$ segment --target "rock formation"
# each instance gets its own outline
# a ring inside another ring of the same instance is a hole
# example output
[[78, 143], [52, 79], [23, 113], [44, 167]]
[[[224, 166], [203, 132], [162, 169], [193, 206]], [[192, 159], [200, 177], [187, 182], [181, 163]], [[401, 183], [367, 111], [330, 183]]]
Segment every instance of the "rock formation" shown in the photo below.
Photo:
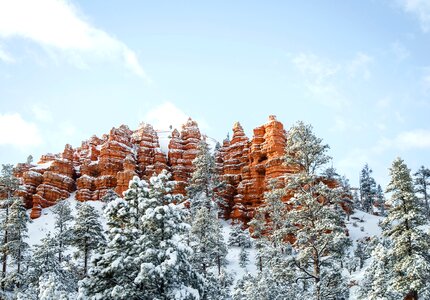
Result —
[[[37, 165], [19, 164], [14, 174], [21, 179], [22, 187], [18, 194], [24, 198], [27, 207], [32, 209], [31, 217], [36, 218], [40, 216], [42, 208], [55, 204], [60, 199], [69, 197], [71, 193], [76, 191], [75, 198], [80, 201], [99, 200], [111, 189], [120, 195], [128, 188], [129, 181], [135, 176], [146, 179], [164, 169], [171, 172], [173, 180], [177, 183], [174, 192], [184, 194], [187, 183], [193, 170], [192, 162], [198, 153], [197, 148], [202, 136], [196, 122], [190, 119], [182, 126], [181, 132], [175, 129], [171, 132], [167, 153], [162, 152], [156, 130], [151, 125], [143, 123], [134, 132], [124, 125], [117, 128], [112, 128], [109, 133], [99, 137], [93, 136], [74, 149], [68, 144], [61, 154], [44, 154]], [[248, 222], [253, 216], [255, 208], [261, 205], [264, 193], [273, 181], [281, 187], [289, 173], [296, 173], [298, 170], [292, 166], [286, 166], [283, 159], [287, 136], [283, 126], [274, 116], [270, 116], [267, 123], [254, 129], [252, 140], [246, 136], [240, 123], [234, 123], [232, 140], [226, 139], [216, 152], [216, 163], [219, 174], [226, 185], [220, 193], [227, 203], [225, 218], [233, 218]]]
[[286, 138], [286, 132], [281, 122], [277, 121], [275, 116], [269, 116], [269, 121], [265, 124], [254, 129], [254, 134], [251, 141], [246, 137], [240, 124], [236, 123], [233, 127], [233, 136], [231, 141], [225, 140], [219, 154], [222, 166], [222, 178], [227, 184], [224, 197], [228, 200], [232, 209], [230, 217], [241, 220], [245, 222], [249, 221], [253, 216], [255, 208], [261, 205], [264, 192], [268, 190], [269, 183], [273, 180], [282, 186], [286, 174], [298, 171], [291, 167], [285, 166], [283, 158], [285, 152]]

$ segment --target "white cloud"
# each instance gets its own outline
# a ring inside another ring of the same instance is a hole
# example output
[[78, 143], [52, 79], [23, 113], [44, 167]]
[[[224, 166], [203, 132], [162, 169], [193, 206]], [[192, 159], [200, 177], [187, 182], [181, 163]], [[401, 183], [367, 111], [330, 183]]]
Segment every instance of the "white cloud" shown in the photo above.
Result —
[[346, 76], [352, 78], [357, 76], [361, 76], [366, 80], [370, 78], [371, 74], [369, 66], [373, 61], [372, 57], [364, 53], [358, 52], [352, 59], [341, 62], [334, 62], [320, 57], [311, 53], [300, 53], [292, 57], [291, 61], [304, 78], [306, 89], [315, 101], [317, 101], [324, 105], [337, 109], [341, 109], [350, 104], [349, 100], [342, 91]]
[[36, 119], [36, 120], [44, 122], [51, 122], [53, 119], [51, 112], [47, 109], [46, 108], [39, 105], [33, 105], [31, 109], [32, 112]]
[[408, 13], [412, 14], [416, 16], [420, 22], [421, 28], [423, 32], [428, 32], [430, 29], [430, 1], [428, 0], [400, 0], [400, 3], [404, 11]]
[[188, 120], [189, 116], [180, 109], [170, 102], [167, 102], [155, 107], [147, 112], [143, 118], [144, 122], [151, 124], [155, 129], [162, 130], [169, 130], [170, 125], [171, 126], [180, 130], [182, 125]]
[[12, 56], [3, 49], [1, 43], [0, 46], [0, 61], [2, 61], [6, 63], [13, 63], [15, 61]]
[[36, 146], [42, 144], [42, 139], [40, 135], [39, 131], [37, 127], [34, 123], [30, 123], [24, 120], [19, 114], [15, 113], [13, 114], [0, 114], [0, 128], [3, 128], [0, 131], [0, 145], [10, 145], [18, 147], [32, 146]]
[[147, 123], [152, 125], [155, 129], [160, 130], [169, 130], [170, 126], [174, 129], [175, 128], [180, 131], [183, 125], [188, 119], [190, 117], [197, 122], [200, 130], [208, 130], [209, 126], [205, 119], [192, 116], [190, 116], [171, 102], [164, 102], [164, 103], [153, 108], [146, 112], [143, 117], [143, 121]]
[[355, 76], [360, 75], [366, 80], [370, 78], [371, 74], [370, 70], [369, 69], [369, 64], [373, 63], [373, 58], [366, 54], [360, 52], [356, 54], [356, 55], [351, 61], [347, 63], [346, 67], [348, 74], [352, 77], [357, 77]]
[[76, 7], [71, 2], [63, 0], [16, 0], [12, 1], [0, 1], [0, 37], [7, 38], [19, 37], [29, 39], [40, 44], [45, 48], [53, 49], [68, 57], [68, 60], [75, 63], [79, 66], [85, 65], [85, 61], [118, 61], [122, 63], [134, 73], [148, 80], [147, 76], [139, 63], [135, 53], [131, 50], [122, 42], [102, 30], [92, 26], [80, 15]]
[[430, 149], [430, 130], [424, 129], [414, 129], [416, 130], [405, 131], [400, 133], [395, 137], [391, 139], [387, 138], [381, 139], [377, 145], [374, 150], [375, 152], [380, 153], [388, 149], [394, 148], [399, 150], [422, 149]]

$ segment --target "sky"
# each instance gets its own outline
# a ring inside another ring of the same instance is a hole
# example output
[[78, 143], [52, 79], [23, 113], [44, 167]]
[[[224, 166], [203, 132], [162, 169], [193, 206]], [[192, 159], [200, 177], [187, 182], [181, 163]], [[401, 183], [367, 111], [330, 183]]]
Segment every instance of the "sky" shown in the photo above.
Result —
[[355, 187], [358, 183], [359, 173], [364, 164], [368, 163], [376, 180], [384, 189], [389, 180], [388, 169], [397, 156], [402, 157], [414, 172], [421, 164], [430, 167], [430, 124], [430, 0], [291, 1], [167, 1], [0, 0], [0, 164], [23, 162], [30, 153], [37, 161], [41, 154], [61, 152], [67, 142], [75, 147], [93, 135], [107, 134], [112, 127], [124, 124], [135, 130], [140, 122], [148, 122], [163, 131], [171, 125], [178, 128], [189, 116], [197, 121], [202, 132], [220, 141], [224, 139], [236, 121], [240, 122], [251, 139], [253, 128], [265, 123], [270, 115], [275, 115], [288, 128], [299, 120], [312, 124], [315, 134], [330, 146], [331, 163], [341, 175], [346, 175]]

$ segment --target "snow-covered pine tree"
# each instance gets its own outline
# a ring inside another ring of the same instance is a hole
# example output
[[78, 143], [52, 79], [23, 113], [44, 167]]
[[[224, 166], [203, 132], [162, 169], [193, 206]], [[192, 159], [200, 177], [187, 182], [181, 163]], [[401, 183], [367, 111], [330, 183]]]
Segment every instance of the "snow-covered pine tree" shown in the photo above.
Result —
[[106, 193], [101, 199], [102, 202], [107, 204], [108, 203], [114, 200], [120, 196], [112, 189], [108, 189]]
[[387, 218], [382, 222], [383, 232], [383, 236], [388, 239], [391, 245], [387, 251], [388, 259], [392, 261], [393, 265], [390, 274], [390, 283], [388, 288], [398, 292], [403, 296], [408, 295], [410, 299], [418, 299], [419, 294], [427, 293], [428, 282], [430, 275], [430, 259], [428, 250], [430, 249], [430, 235], [424, 232], [421, 226], [425, 224], [425, 218], [422, 211], [419, 202], [414, 193], [413, 182], [408, 168], [402, 159], [398, 158], [394, 160], [389, 174], [391, 178], [386, 191], [392, 195], [389, 201], [390, 207]]
[[34, 247], [29, 264], [29, 268], [25, 270], [25, 286], [20, 293], [20, 297], [23, 299], [32, 299], [33, 295], [38, 295], [41, 291], [39, 290], [49, 273], [56, 277], [54, 283], [58, 287], [57, 290], [63, 290], [68, 294], [74, 294], [77, 290], [77, 278], [73, 266], [64, 261], [61, 266], [58, 260], [58, 244], [54, 237], [53, 238], [49, 232], [45, 237], [41, 239], [41, 243]]
[[420, 194], [421, 198], [420, 199], [423, 205], [425, 213], [428, 220], [430, 217], [430, 211], [429, 196], [428, 189], [430, 185], [430, 169], [426, 168], [423, 166], [421, 166], [418, 171], [414, 174], [415, 180], [414, 179], [415, 189], [416, 193]]
[[349, 243], [345, 233], [343, 211], [339, 209], [342, 199], [342, 190], [338, 188], [331, 188], [324, 184], [316, 172], [329, 161], [330, 157], [326, 153], [330, 146], [322, 144], [322, 140], [316, 137], [312, 131], [312, 126], [299, 122], [290, 129], [286, 147], [286, 163], [298, 165], [300, 172], [290, 177], [286, 188], [296, 192], [289, 203], [292, 209], [287, 211], [285, 219], [295, 226], [286, 226], [287, 231], [295, 236], [293, 246], [297, 253], [291, 264], [296, 267], [298, 274], [297, 281], [305, 285], [311, 284], [312, 298], [316, 300], [345, 297], [348, 290], [339, 270], [339, 262], [340, 254]]
[[191, 211], [192, 217], [199, 208], [204, 207], [208, 208], [210, 210], [214, 207], [217, 209], [223, 202], [222, 198], [217, 195], [216, 190], [220, 188], [223, 184], [220, 181], [216, 172], [216, 168], [214, 156], [211, 153], [205, 138], [203, 138], [198, 145], [198, 153], [196, 157], [192, 162], [194, 170], [189, 181], [186, 189], [188, 197], [191, 203]]
[[249, 261], [249, 254], [246, 248], [245, 247], [241, 247], [239, 257], [239, 263], [240, 267], [244, 268], [248, 265]]
[[402, 299], [401, 295], [388, 288], [390, 283], [391, 277], [393, 275], [392, 262], [387, 254], [387, 249], [382, 244], [378, 244], [371, 254], [372, 259], [373, 261], [366, 270], [359, 289], [359, 299], [368, 300], [383, 300]]
[[373, 205], [376, 193], [376, 183], [374, 179], [371, 175], [373, 171], [369, 167], [366, 163], [361, 171], [359, 180], [360, 194], [360, 198], [363, 210], [369, 213], [373, 213]]
[[183, 242], [184, 238], [188, 233], [189, 225], [184, 222], [186, 211], [177, 204], [180, 199], [172, 195], [173, 182], [169, 180], [170, 175], [164, 170], [158, 176], [150, 177], [149, 192], [149, 198], [143, 199], [142, 207], [146, 207], [141, 218], [143, 235], [137, 242], [143, 249], [139, 256], [140, 270], [138, 275], [134, 280], [134, 284], [145, 287], [145, 293], [142, 299], [178, 299], [199, 299], [202, 291], [202, 278], [193, 267], [191, 261], [192, 251], [190, 247]]
[[27, 225], [30, 220], [27, 215], [23, 200], [20, 198], [15, 199], [10, 207], [9, 213], [9, 217], [6, 224], [8, 235], [8, 241], [4, 246], [15, 267], [13, 270], [8, 273], [5, 279], [7, 283], [10, 287], [15, 287], [19, 289], [22, 285], [22, 283], [25, 279], [23, 276], [23, 264], [29, 258], [27, 257], [29, 246], [26, 240], [28, 237], [28, 229]]
[[73, 231], [70, 225], [71, 221], [74, 219], [71, 213], [70, 203], [65, 200], [60, 200], [52, 209], [55, 217], [54, 230], [55, 228], [54, 237], [58, 243], [58, 260], [61, 265], [63, 258], [63, 253], [71, 243], [73, 238]]
[[354, 190], [352, 198], [353, 203], [353, 207], [356, 209], [358, 209], [362, 210], [363, 208], [362, 209], [362, 205], [359, 195], [358, 190]]
[[103, 232], [103, 228], [101, 224], [99, 219], [100, 217], [98, 212], [92, 206], [87, 203], [83, 203], [78, 206], [77, 216], [75, 220], [75, 224], [73, 228], [73, 236], [72, 243], [78, 250], [77, 255], [82, 257], [84, 265], [83, 268], [83, 276], [87, 276], [88, 263], [91, 256], [91, 252], [103, 246], [105, 242], [105, 238]]
[[143, 234], [142, 217], [145, 213], [145, 209], [150, 207], [149, 194], [149, 186], [147, 182], [135, 176], [129, 183], [129, 188], [124, 194], [124, 199], [118, 198], [108, 203], [104, 212], [107, 222], [108, 227], [107, 236], [107, 245], [98, 253], [94, 256], [93, 265], [90, 269], [88, 276], [80, 282], [79, 293], [78, 299], [89, 299], [93, 300], [98, 299], [110, 300], [117, 299], [145, 299], [146, 290], [142, 284], [136, 284], [134, 281], [140, 270], [139, 256], [145, 249], [138, 241]]
[[19, 187], [19, 181], [13, 174], [13, 165], [7, 164], [2, 166], [0, 177], [0, 193], [5, 195], [7, 198], [0, 200], [0, 209], [1, 207], [0, 216], [0, 247], [2, 264], [1, 288], [3, 291], [5, 287], [5, 283], [4, 281], [6, 276], [7, 270], [8, 252], [5, 246], [8, 242], [9, 238], [8, 228], [9, 210], [11, 205], [15, 199], [13, 196], [15, 192]]
[[359, 269], [362, 269], [364, 264], [364, 261], [369, 258], [369, 256], [366, 250], [366, 246], [364, 240], [358, 240], [354, 252], [354, 256], [358, 259], [359, 263]]
[[39, 281], [39, 289], [38, 300], [72, 300], [76, 299], [76, 293], [73, 289], [71, 292], [69, 285], [68, 287], [55, 272], [49, 272], [42, 275]]
[[214, 211], [209, 211], [206, 207], [202, 207], [197, 210], [191, 226], [190, 235], [190, 245], [194, 252], [193, 257], [193, 263], [196, 269], [204, 275], [207, 273], [209, 268], [213, 267], [217, 267], [219, 275], [221, 272], [221, 267], [225, 266], [226, 262], [225, 258], [227, 254], [227, 248], [224, 240], [223, 239], [221, 228]]
[[386, 216], [385, 203], [385, 196], [381, 186], [378, 183], [375, 196], [375, 201], [378, 205], [379, 209], [379, 214], [382, 216]]
[[251, 246], [251, 241], [250, 237], [249, 232], [247, 229], [243, 229], [243, 224], [241, 221], [237, 221], [237, 223], [231, 225], [232, 228], [229, 234], [228, 245], [229, 246], [235, 246], [243, 248], [250, 248]]

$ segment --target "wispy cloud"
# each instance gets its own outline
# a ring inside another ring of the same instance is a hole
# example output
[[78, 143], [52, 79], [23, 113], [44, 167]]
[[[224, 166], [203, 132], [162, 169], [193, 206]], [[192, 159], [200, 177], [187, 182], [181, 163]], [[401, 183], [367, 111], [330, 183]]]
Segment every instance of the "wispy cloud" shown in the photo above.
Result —
[[375, 153], [381, 153], [388, 149], [410, 150], [413, 149], [430, 149], [430, 130], [426, 129], [415, 129], [413, 130], [405, 131], [401, 132], [393, 138], [387, 138], [385, 137], [381, 139], [374, 149], [373, 149]]
[[6, 63], [13, 63], [15, 61], [11, 55], [4, 50], [1, 44], [0, 45], [0, 61], [2, 61]]
[[400, 4], [405, 12], [415, 15], [418, 19], [420, 23], [422, 31], [427, 33], [430, 29], [430, 1], [426, 0], [399, 0]]
[[305, 86], [307, 90], [315, 100], [322, 104], [336, 109], [340, 109], [349, 105], [350, 102], [342, 91], [342, 83], [346, 76], [352, 78], [359, 76], [365, 79], [370, 78], [371, 74], [369, 65], [373, 62], [373, 57], [359, 51], [354, 57], [347, 61], [337, 62], [320, 57], [312, 53], [300, 53], [292, 57], [291, 61], [303, 77]]
[[365, 53], [360, 52], [356, 54], [356, 55], [351, 61], [346, 63], [346, 68], [347, 72], [351, 77], [362, 76], [363, 79], [368, 80], [371, 76], [371, 72], [369, 68], [369, 65], [373, 62], [373, 58]]
[[42, 138], [39, 131], [38, 127], [33, 123], [27, 121], [22, 118], [20, 114], [15, 113], [13, 114], [0, 114], [0, 128], [3, 128], [0, 131], [0, 145], [11, 145], [17, 147], [36, 146], [42, 144]]
[[36, 120], [44, 122], [51, 122], [53, 121], [53, 117], [51, 111], [49, 111], [46, 107], [39, 105], [33, 105], [31, 109], [32, 112]]
[[157, 129], [162, 130], [168, 130], [170, 126], [179, 130], [180, 130], [182, 125], [186, 122], [189, 117], [186, 113], [170, 102], [166, 102], [162, 104], [153, 108], [147, 112], [143, 118], [144, 121], [152, 125]]
[[[162, 130], [167, 130], [171, 127], [176, 129], [181, 130], [183, 124], [187, 121], [190, 116], [185, 112], [181, 109], [177, 107], [174, 103], [168, 101], [152, 108], [146, 112], [143, 117], [143, 121], [152, 125], [155, 129]], [[193, 120], [197, 121], [198, 125], [201, 130], [206, 130], [210, 128], [208, 124], [205, 119], [194, 116], [191, 116]]]
[[149, 80], [139, 62], [135, 53], [119, 40], [111, 36], [104, 31], [95, 27], [88, 23], [79, 11], [71, 2], [63, 0], [40, 0], [36, 1], [28, 0], [16, 0], [12, 1], [0, 1], [0, 37], [5, 39], [10, 38], [17, 37], [29, 39], [39, 44], [43, 47], [57, 52], [67, 57], [68, 61], [80, 66], [92, 61], [117, 61], [123, 64], [134, 73], [148, 81]]

